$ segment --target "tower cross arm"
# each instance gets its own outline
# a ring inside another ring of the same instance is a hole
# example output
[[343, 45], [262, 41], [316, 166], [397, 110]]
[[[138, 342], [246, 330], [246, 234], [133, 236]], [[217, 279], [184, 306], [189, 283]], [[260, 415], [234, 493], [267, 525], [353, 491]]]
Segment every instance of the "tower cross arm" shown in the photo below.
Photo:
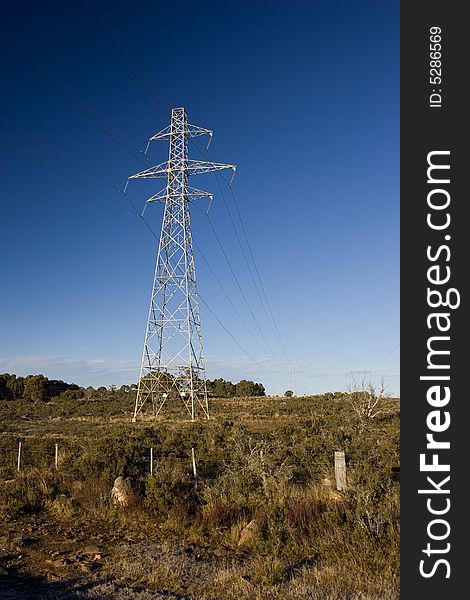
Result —
[[211, 172], [220, 170], [231, 169], [236, 172], [236, 165], [230, 164], [225, 164], [212, 162], [208, 162], [195, 160], [188, 160], [188, 165], [187, 170], [189, 175], [193, 175]]
[[[213, 131], [205, 128], [189, 124], [185, 128], [181, 133], [185, 134], [191, 138], [200, 136], [204, 135], [208, 135], [212, 137]], [[171, 125], [169, 125], [151, 137], [150, 136], [149, 141], [154, 141], [162, 139], [170, 139], [172, 132]]]
[[[229, 169], [236, 171], [236, 165], [194, 160], [188, 160], [183, 163], [183, 168], [187, 173], [189, 175], [193, 175], [211, 172], [220, 170]], [[148, 178], [158, 178], [162, 179], [166, 177], [168, 173], [177, 170], [181, 170], [181, 164], [173, 164], [167, 161], [130, 176], [129, 179]]]
[[150, 136], [149, 141], [153, 141], [161, 139], [169, 139], [171, 134], [171, 125], [169, 125], [151, 137]]
[[205, 128], [189, 124], [188, 123], [187, 129], [187, 133], [189, 137], [196, 137], [204, 135], [208, 135], [212, 137], [213, 133], [213, 131]]
[[[168, 189], [164, 188], [156, 194], [148, 198], [146, 202], [150, 203], [155, 202], [166, 202], [170, 198], [176, 197], [180, 197], [180, 192], [169, 193]], [[202, 198], [208, 198], [212, 199], [214, 195], [209, 192], [190, 187], [188, 187], [186, 197], [189, 200], [194, 200]]]
[[130, 176], [129, 179], [148, 178], [158, 178], [162, 179], [166, 178], [169, 171], [169, 162], [167, 161], [162, 163], [161, 163], [150, 168]]

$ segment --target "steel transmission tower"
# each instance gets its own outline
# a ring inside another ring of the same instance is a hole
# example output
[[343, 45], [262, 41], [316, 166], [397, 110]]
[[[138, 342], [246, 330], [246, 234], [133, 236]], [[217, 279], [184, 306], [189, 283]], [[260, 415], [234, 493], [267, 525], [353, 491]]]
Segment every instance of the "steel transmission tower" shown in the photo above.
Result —
[[194, 137], [214, 134], [210, 130], [188, 124], [186, 110], [182, 108], [173, 108], [170, 125], [150, 138], [149, 142], [156, 140], [169, 140], [169, 160], [132, 176], [128, 179], [154, 178], [167, 180], [166, 187], [150, 198], [146, 202], [161, 202], [165, 204], [154, 279], [133, 420], [134, 422], [147, 401], [151, 401], [155, 417], [169, 399], [180, 398], [194, 420], [199, 409], [209, 418], [205, 371], [191, 228], [189, 201], [213, 196], [207, 192], [188, 187], [188, 176], [232, 168], [235, 172], [236, 166], [188, 159], [188, 139]]

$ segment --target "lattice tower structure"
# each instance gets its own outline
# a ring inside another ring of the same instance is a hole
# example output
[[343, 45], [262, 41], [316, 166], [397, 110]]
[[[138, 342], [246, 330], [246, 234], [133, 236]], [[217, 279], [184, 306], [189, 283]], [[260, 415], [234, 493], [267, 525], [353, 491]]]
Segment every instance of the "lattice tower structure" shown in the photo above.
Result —
[[166, 187], [148, 199], [147, 203], [160, 202], [165, 204], [149, 310], [133, 419], [134, 423], [145, 405], [150, 402], [153, 408], [153, 413], [156, 417], [170, 399], [180, 399], [194, 421], [201, 411], [205, 417], [209, 416], [203, 347], [190, 216], [190, 201], [212, 196], [210, 193], [190, 187], [188, 183], [189, 176], [227, 169], [237, 170], [235, 165], [192, 160], [188, 156], [188, 142], [190, 138], [207, 135], [212, 139], [213, 131], [188, 124], [186, 108], [173, 108], [170, 125], [150, 138], [149, 143], [158, 140], [169, 140], [169, 160], [133, 175], [128, 179], [166, 179]]

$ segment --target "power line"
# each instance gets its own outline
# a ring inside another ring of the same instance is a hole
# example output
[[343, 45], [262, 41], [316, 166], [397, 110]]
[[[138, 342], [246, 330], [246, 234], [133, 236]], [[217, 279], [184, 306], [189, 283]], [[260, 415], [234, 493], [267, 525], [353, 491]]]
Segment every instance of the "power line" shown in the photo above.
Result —
[[[148, 94], [162, 110], [167, 117], [171, 115], [171, 105], [159, 89], [159, 94], [162, 98], [166, 105], [166, 108], [155, 93], [154, 94], [150, 87], [143, 81], [145, 78], [136, 74], [136, 70], [132, 68], [130, 61], [126, 58], [124, 56], [122, 52], [122, 46], [121, 49], [121, 58], [117, 57], [117, 59], [125, 68], [130, 77], [138, 84], [141, 85]], [[114, 44], [113, 45], [116, 50], [118, 46], [116, 39], [113, 40]], [[151, 81], [148, 78], [147, 81]]]
[[[255, 261], [251, 246], [248, 239], [235, 198], [232, 188], [229, 186], [235, 203], [238, 215], [255, 269], [258, 277], [269, 312], [267, 312], [247, 258], [225, 196], [219, 182], [216, 172], [217, 184], [228, 213], [238, 241], [246, 264], [263, 309], [272, 328], [271, 320], [274, 326], [273, 330], [279, 341], [283, 352], [288, 360], [290, 360], [277, 328], [272, 311], [268, 302], [266, 293], [260, 277], [259, 271]], [[138, 76], [128, 60], [123, 57], [121, 52], [121, 64], [124, 64], [129, 75], [138, 85], [139, 83], [167, 116], [171, 111], [171, 105], [160, 89], [159, 93], [166, 105], [166, 108], [158, 97], [154, 94], [152, 90], [143, 80], [144, 78]], [[229, 261], [212, 224], [209, 218], [210, 224], [212, 228], [239, 288], [260, 333], [276, 363], [282, 368], [269, 344], [256, 319]], [[198, 144], [191, 137], [189, 140], [204, 158], [208, 157], [211, 160], [209, 153], [205, 150], [206, 154], [200, 149]], [[146, 80], [152, 84], [151, 79]], [[116, 49], [117, 45], [115, 42], [114, 46]]]
[[400, 343], [398, 343], [394, 348], [383, 357], [376, 363], [371, 367], [372, 369], [376, 367], [390, 356], [400, 347]]
[[[260, 293], [244, 249], [229, 207], [219, 181], [219, 174], [215, 173], [218, 187], [223, 201], [228, 213], [232, 226], [234, 230], [246, 264], [262, 307], [272, 330], [280, 343], [280, 347], [288, 361], [290, 360], [286, 349], [281, 337], [272, 312], [263, 283], [262, 282], [259, 270], [256, 263], [252, 249], [236, 200], [231, 184], [222, 176], [222, 178], [229, 187], [236, 209], [238, 216], [256, 273], [262, 290], [266, 305], [264, 303]], [[194, 142], [200, 153], [205, 156], [199, 146]], [[210, 154], [206, 151], [206, 155], [210, 160]]]
[[36, 160], [45, 164], [50, 168], [55, 171], [71, 179], [98, 195], [111, 202], [115, 204], [121, 208], [133, 214], [133, 211], [125, 205], [121, 203], [104, 193], [98, 190], [92, 186], [73, 175], [56, 166], [42, 156], [28, 149], [21, 148], [21, 151], [31, 156]]
[[199, 298], [221, 326], [231, 338], [252, 361], [260, 366], [260, 363], [253, 357], [251, 355], [237, 340], [223, 323], [217, 316], [204, 299], [199, 294]]
[[287, 351], [279, 332], [277, 325], [272, 312], [266, 292], [263, 284], [257, 264], [255, 260], [251, 245], [248, 238], [245, 227], [243, 222], [232, 186], [228, 183], [236, 209], [239, 219], [244, 235], [252, 260], [262, 290], [271, 319], [273, 325], [278, 339], [285, 356], [289, 359]]
[[[230, 337], [246, 355], [251, 360], [263, 368], [265, 368], [259, 361], [255, 359], [235, 337], [205, 300], [201, 296], [199, 292], [198, 294], [199, 298], [203, 303], [212, 315]], [[234, 310], [251, 335], [252, 333], [250, 329], [239, 313], [234, 304], [224, 289], [220, 281], [211, 267], [209, 263], [201, 251], [197, 244], [193, 242], [204, 261], [207, 265], [210, 271], [213, 276]], [[159, 238], [145, 218], [138, 212], [133, 203], [134, 210], [133, 212], [141, 219], [155, 239], [159, 241]], [[257, 341], [255, 337], [253, 336], [254, 340]], [[225, 252], [222, 247], [222, 251]]]
[[251, 328], [247, 324], [241, 315], [236, 306], [232, 300], [222, 284], [208, 261], [205, 257], [197, 243], [193, 241], [194, 244], [197, 249], [199, 254], [207, 266], [210, 272], [219, 286], [224, 295], [230, 304], [232, 308], [237, 315], [244, 326], [255, 342], [264, 350], [259, 341], [254, 335]]
[[[136, 214], [144, 223], [154, 237], [159, 239], [148, 223], [139, 212], [128, 195], [124, 194], [134, 210], [130, 209], [76, 177], [57, 167], [51, 165], [48, 161], [41, 157], [42, 161], [58, 172], [70, 178], [91, 191], [116, 204], [125, 210]], [[141, 157], [136, 154], [117, 138], [92, 115], [89, 108], [83, 108], [68, 96], [62, 94], [66, 101], [112, 140], [143, 164], [145, 164]], [[34, 57], [29, 54], [21, 45], [2, 32], [3, 37], [14, 46], [25, 56], [68, 94], [74, 96], [73, 90], [59, 79]], [[262, 337], [276, 362], [278, 362], [272, 349], [262, 331], [241, 287], [210, 219], [208, 218], [214, 233], [250, 312]], [[243, 248], [218, 180], [217, 181], [231, 220], [256, 290], [259, 293]], [[75, 163], [80, 168], [117, 190], [122, 192], [103, 178], [94, 174], [82, 165]], [[162, 109], [166, 112], [156, 96], [152, 92], [141, 80], [141, 84]], [[234, 341], [243, 349], [243, 348], [210, 308], [212, 313]], [[250, 359], [254, 359], [245, 351]], [[205, 301], [203, 303], [209, 308]]]
[[261, 336], [265, 343], [267, 348], [274, 360], [281, 370], [286, 371], [279, 362], [276, 357], [268, 341], [265, 336], [255, 315], [249, 303], [238, 279], [236, 275], [221, 241], [210, 219], [209, 215], [205, 214], [207, 219], [220, 248], [225, 259], [234, 278], [251, 315]]
[[[81, 107], [67, 96], [62, 94], [69, 104], [84, 116], [92, 123], [109, 137], [113, 141], [124, 149], [135, 158], [143, 164], [146, 165], [145, 161], [111, 133], [108, 129], [98, 122], [90, 113], [90, 109], [85, 109]], [[4, 38], [14, 46], [35, 65], [49, 76], [54, 82], [68, 93], [74, 96], [74, 93], [69, 86], [68, 86], [59, 79], [52, 73], [40, 62], [15, 41], [8, 36], [3, 32], [1, 32]]]
[[[200, 299], [212, 315], [222, 327], [230, 337], [252, 361], [264, 368], [244, 347], [230, 331], [205, 300], [201, 296], [199, 292], [198, 294]], [[135, 209], [135, 214], [143, 221], [155, 239], [159, 240], [159, 238], [145, 218]], [[195, 242], [194, 244], [203, 259], [209, 267], [210, 270], [220, 287], [224, 288], [211, 268], [208, 262], [202, 254]], [[249, 331], [248, 327], [227, 295], [228, 298], [232, 306]]]
[[[21, 151], [38, 161], [43, 163], [53, 170], [78, 183], [82, 186], [105, 199], [115, 204], [124, 210], [138, 217], [144, 224], [154, 238], [158, 241], [159, 237], [155, 232], [148, 222], [138, 210], [127, 193], [124, 194], [133, 208], [130, 208], [124, 205], [68, 172], [56, 166], [39, 154], [29, 149], [21, 148]], [[231, 338], [243, 351], [247, 356], [257, 364], [259, 364], [235, 337], [217, 315], [213, 309], [201, 297], [201, 299], [210, 312]], [[242, 318], [232, 301], [223, 289], [222, 285], [200, 250], [198, 249], [203, 259], [209, 267], [212, 274], [230, 302], [235, 311], [250, 333], [251, 331]], [[87, 172], [91, 175], [101, 179], [100, 176], [96, 175], [72, 159], [68, 159]], [[124, 193], [119, 188], [108, 182], [107, 182], [114, 190]]]
[[[57, 147], [49, 142], [41, 142], [55, 151], [59, 155], [63, 158], [65, 157], [67, 161], [73, 164], [77, 167], [85, 172], [89, 175], [97, 179], [109, 187], [118, 192], [122, 194], [122, 190], [105, 178], [93, 172], [89, 168], [78, 162], [73, 158], [70, 155], [64, 154], [62, 150], [58, 151]], [[22, 135], [25, 136], [25, 132], [20, 129], [17, 124], [13, 122], [9, 119], [5, 117], [2, 117], [2, 120], [8, 122], [9, 126], [13, 127], [14, 129]], [[28, 138], [28, 144], [30, 141]], [[39, 154], [36, 151], [35, 154]]]
[[[230, 190], [247, 245], [263, 294], [266, 304], [266, 308], [255, 280], [249, 263], [227, 202], [219, 181], [219, 173], [214, 172], [219, 190], [224, 204], [226, 207], [232, 226], [234, 230], [246, 264], [262, 307], [264, 311], [271, 328], [278, 340], [281, 348], [287, 360], [291, 361], [281, 337], [270, 306], [268, 299], [252, 249], [241, 215], [231, 183], [227, 182], [221, 174], [220, 176], [226, 183]], [[194, 145], [202, 156], [211, 160], [209, 152], [205, 149], [201, 150], [195, 139], [188, 140]], [[274, 354], [271, 349], [271, 353], [277, 362]]]
[[[287, 352], [280, 336], [279, 331], [275, 322], [272, 311], [268, 302], [266, 293], [260, 277], [259, 270], [256, 264], [253, 253], [235, 198], [232, 187], [229, 186], [233, 197], [237, 212], [243, 231], [244, 235], [261, 287], [268, 308], [269, 314], [266, 310], [248, 261], [234, 222], [223, 192], [218, 179], [218, 174], [216, 173], [218, 187], [230, 218], [246, 263], [252, 280], [259, 297], [261, 304], [271, 326], [271, 320], [274, 326], [274, 332], [278, 339], [282, 349], [288, 360], [289, 360]], [[143, 78], [136, 75], [136, 71], [132, 69], [130, 62], [124, 58], [119, 61], [125, 65], [129, 75], [134, 81], [142, 86], [151, 98], [155, 101], [166, 115], [170, 112], [171, 107], [168, 101], [159, 89], [159, 94], [165, 102], [166, 108], [163, 104], [146, 83], [144, 83]], [[200, 148], [196, 141], [191, 138], [189, 140], [204, 158], [208, 157], [211, 160], [210, 156], [208, 152], [204, 153]], [[264, 334], [260, 330], [262, 337], [266, 341]], [[275, 359], [274, 351], [270, 350], [271, 353]]]

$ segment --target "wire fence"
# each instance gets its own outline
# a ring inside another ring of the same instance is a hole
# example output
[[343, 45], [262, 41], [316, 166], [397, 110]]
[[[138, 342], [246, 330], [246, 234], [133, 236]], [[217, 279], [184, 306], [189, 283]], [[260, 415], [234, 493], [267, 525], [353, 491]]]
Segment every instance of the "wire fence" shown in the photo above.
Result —
[[[42, 470], [55, 471], [65, 476], [76, 477], [95, 471], [95, 475], [105, 470], [109, 472], [113, 471], [118, 475], [130, 473], [135, 476], [156, 473], [162, 460], [170, 460], [197, 477], [197, 461], [194, 446], [185, 454], [169, 455], [152, 446], [131, 447], [129, 453], [116, 457], [107, 455], [105, 449], [99, 448], [90, 449], [77, 442], [71, 442], [67, 440], [34, 440], [22, 439], [17, 441], [15, 445], [11, 443], [2, 445], [0, 449], [0, 476], [4, 479], [11, 479], [21, 473], [26, 473], [38, 469]], [[109, 469], [104, 468], [107, 464]]]
[[[45, 470], [51, 473], [55, 472], [63, 476], [76, 479], [104, 473], [111, 479], [121, 475], [140, 477], [158, 474], [160, 464], [170, 460], [175, 469], [182, 469], [197, 481], [199, 466], [204, 471], [204, 461], [200, 464], [194, 446], [187, 453], [167, 454], [160, 448], [144, 445], [132, 447], [126, 456], [110, 457], [105, 448], [97, 448], [90, 449], [77, 442], [66, 440], [19, 440], [15, 449], [10, 443], [8, 448], [3, 447], [0, 451], [1, 464], [0, 473], [4, 479], [11, 479], [21, 474], [26, 474], [35, 470]], [[347, 489], [347, 468], [344, 451], [335, 451], [331, 463], [337, 490]], [[381, 465], [383, 470], [389, 472], [393, 479], [399, 479], [400, 466]], [[224, 461], [225, 467], [243, 467], [235, 461]], [[259, 457], [264, 469], [264, 455], [261, 449]]]

